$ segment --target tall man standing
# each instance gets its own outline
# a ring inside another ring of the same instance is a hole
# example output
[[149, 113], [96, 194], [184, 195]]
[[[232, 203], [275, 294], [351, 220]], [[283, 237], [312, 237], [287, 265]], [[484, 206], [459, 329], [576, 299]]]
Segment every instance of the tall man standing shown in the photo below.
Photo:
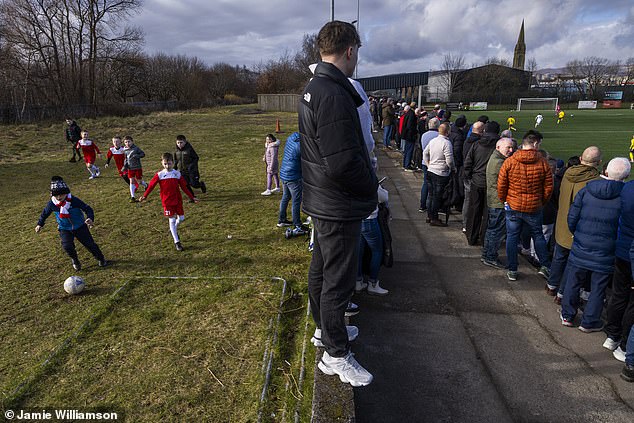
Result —
[[[299, 131], [301, 135], [301, 160], [303, 180], [303, 210], [313, 218], [315, 230], [314, 248], [308, 276], [309, 297], [312, 315], [318, 329], [315, 335], [319, 336], [326, 349], [318, 366], [322, 372], [331, 375], [337, 374], [341, 380], [355, 386], [365, 386], [372, 382], [372, 375], [357, 362], [350, 351], [348, 329], [345, 324], [344, 313], [355, 287], [361, 221], [376, 208], [378, 182], [371, 165], [357, 111], [363, 101], [347, 78], [352, 76], [357, 62], [360, 39], [353, 24], [333, 20], [322, 27], [316, 40], [322, 60], [316, 67], [313, 78], [306, 87], [299, 105]], [[356, 328], [350, 327], [350, 339], [356, 335]]]

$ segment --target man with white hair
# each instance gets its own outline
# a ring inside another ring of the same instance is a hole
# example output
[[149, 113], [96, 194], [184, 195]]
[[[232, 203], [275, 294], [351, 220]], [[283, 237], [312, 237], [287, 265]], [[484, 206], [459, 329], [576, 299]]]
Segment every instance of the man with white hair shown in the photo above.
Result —
[[631, 165], [626, 158], [617, 157], [611, 160], [607, 167], [605, 179], [600, 179], [588, 182], [585, 187], [578, 192], [570, 209], [567, 221], [569, 229], [574, 236], [572, 247], [568, 260], [565, 291], [562, 301], [561, 320], [564, 326], [573, 327], [579, 304], [579, 291], [585, 280], [591, 280], [591, 293], [583, 314], [579, 330], [586, 333], [601, 331], [604, 327], [601, 318], [606, 288], [614, 268], [616, 242], [619, 218], [621, 210], [621, 199], [620, 195], [624, 185], [623, 181], [629, 176]]

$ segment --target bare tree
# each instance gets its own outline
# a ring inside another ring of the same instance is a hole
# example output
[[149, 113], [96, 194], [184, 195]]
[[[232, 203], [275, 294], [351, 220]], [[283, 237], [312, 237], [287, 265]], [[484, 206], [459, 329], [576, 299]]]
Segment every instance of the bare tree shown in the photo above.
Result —
[[590, 99], [598, 99], [600, 88], [605, 85], [608, 85], [615, 77], [620, 67], [620, 62], [612, 62], [605, 58], [593, 56], [589, 56], [581, 60], [572, 60], [567, 63], [566, 68], [570, 74], [575, 85], [581, 96], [587, 95]]
[[[109, 60], [108, 52], [119, 52], [131, 44], [138, 44], [142, 38], [140, 32], [134, 29], [123, 27], [127, 18], [141, 6], [141, 0], [3, 0], [0, 4], [0, 36], [13, 47], [14, 57], [13, 66], [21, 70], [21, 75], [30, 74], [28, 84], [39, 92], [44, 101], [54, 104], [64, 104], [89, 98], [94, 105], [97, 99], [96, 75], [99, 64]], [[88, 70], [88, 93], [84, 92], [85, 67], [87, 63]]]
[[629, 57], [626, 61], [624, 65], [624, 73], [623, 78], [621, 81], [622, 84], [625, 85], [629, 84], [632, 81], [634, 81], [634, 57]]
[[297, 52], [294, 59], [297, 69], [304, 72], [306, 79], [310, 78], [311, 74], [308, 66], [321, 60], [319, 49], [317, 45], [317, 34], [304, 34], [301, 51]]
[[510, 67], [511, 65], [510, 61], [504, 58], [491, 57], [486, 59], [485, 64], [485, 65], [489, 65], [493, 64], [503, 66]]
[[456, 55], [448, 53], [443, 56], [443, 61], [441, 67], [442, 74], [441, 75], [441, 86], [446, 91], [448, 100], [450, 99], [455, 87], [460, 84], [460, 77], [464, 74], [458, 71], [464, 70], [465, 64], [464, 56], [462, 54]]

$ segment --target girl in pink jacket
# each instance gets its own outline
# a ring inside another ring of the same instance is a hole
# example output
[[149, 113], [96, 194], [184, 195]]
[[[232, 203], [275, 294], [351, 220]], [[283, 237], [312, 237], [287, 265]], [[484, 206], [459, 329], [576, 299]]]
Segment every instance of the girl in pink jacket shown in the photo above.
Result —
[[[272, 134], [267, 134], [265, 145], [265, 152], [262, 160], [266, 163], [267, 187], [265, 191], [260, 194], [266, 196], [279, 192], [279, 178], [278, 174], [279, 170], [278, 151], [281, 142]], [[275, 188], [271, 190], [273, 179], [275, 180]]]

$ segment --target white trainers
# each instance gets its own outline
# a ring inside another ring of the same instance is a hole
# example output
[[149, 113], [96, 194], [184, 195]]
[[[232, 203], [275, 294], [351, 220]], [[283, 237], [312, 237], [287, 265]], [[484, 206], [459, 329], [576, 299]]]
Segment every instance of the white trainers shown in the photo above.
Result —
[[355, 292], [358, 293], [362, 292], [364, 290], [368, 287], [368, 283], [364, 282], [365, 281], [361, 278], [356, 280], [355, 288]]
[[352, 352], [343, 357], [331, 357], [325, 350], [318, 365], [319, 369], [324, 373], [328, 375], [338, 375], [341, 381], [345, 383], [349, 383], [354, 387], [367, 386], [372, 382], [373, 376], [356, 361]]
[[261, 193], [262, 196], [270, 196], [272, 193], [272, 191], [268, 189]]
[[607, 337], [602, 346], [607, 349], [611, 351], [613, 351], [617, 349], [618, 346], [619, 348], [620, 342], [616, 341], [609, 337]]
[[88, 178], [90, 180], [95, 179], [95, 175], [94, 175], [90, 174], [92, 175]]
[[95, 175], [96, 177], [100, 177], [101, 174], [100, 169], [98, 166], [96, 169]]
[[385, 288], [380, 287], [380, 283], [378, 279], [376, 282], [369, 281], [368, 284], [367, 288], [367, 292], [372, 295], [378, 295], [383, 296], [388, 294], [390, 290], [383, 289]]
[[280, 192], [280, 189], [279, 188], [275, 188], [271, 190], [271, 193], [276, 193]]
[[621, 348], [619, 345], [613, 352], [613, 354], [614, 358], [618, 360], [618, 361], [625, 362], [625, 353]]
[[[316, 329], [312, 338], [311, 337], [311, 341], [315, 347], [325, 347], [321, 340], [322, 332], [320, 328], [316, 328]], [[359, 331], [358, 327], [349, 325], [346, 325], [346, 328], [348, 337], [348, 341], [354, 341], [358, 337]]]

